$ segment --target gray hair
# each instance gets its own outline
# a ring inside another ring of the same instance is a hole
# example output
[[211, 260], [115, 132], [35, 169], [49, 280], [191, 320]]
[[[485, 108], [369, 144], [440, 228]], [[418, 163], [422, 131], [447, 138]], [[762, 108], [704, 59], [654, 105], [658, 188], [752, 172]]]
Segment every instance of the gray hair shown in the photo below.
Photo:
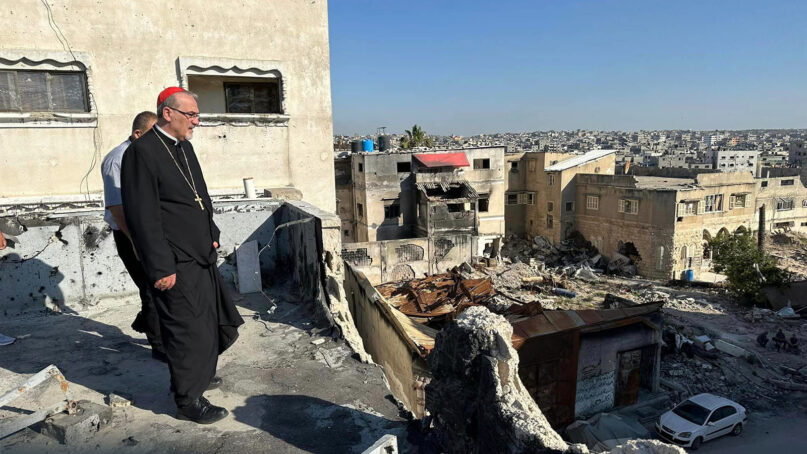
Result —
[[198, 100], [198, 96], [196, 93], [186, 90], [187, 91], [178, 92], [171, 95], [162, 102], [158, 107], [157, 114], [158, 118], [162, 119], [162, 113], [166, 107], [172, 108], [176, 108], [177, 102], [177, 96], [182, 94], [189, 95], [195, 99], [193, 100]]

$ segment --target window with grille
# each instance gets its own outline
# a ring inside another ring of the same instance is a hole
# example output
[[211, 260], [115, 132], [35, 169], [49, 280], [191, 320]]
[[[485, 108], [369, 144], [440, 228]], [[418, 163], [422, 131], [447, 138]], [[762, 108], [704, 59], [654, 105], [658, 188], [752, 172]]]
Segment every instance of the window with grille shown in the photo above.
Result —
[[281, 103], [280, 82], [277, 80], [262, 82], [251, 82], [243, 83], [225, 82], [223, 83], [225, 94], [226, 113], [270, 113], [277, 114], [282, 113]]
[[86, 76], [85, 72], [4, 70], [0, 72], [0, 111], [7, 112], [90, 112]]
[[506, 201], [507, 205], [517, 205], [518, 203], [518, 194], [516, 193], [509, 193], [511, 194], [507, 194], [507, 198]]
[[586, 196], [586, 208], [592, 210], [598, 210], [599, 208], [599, 196]]

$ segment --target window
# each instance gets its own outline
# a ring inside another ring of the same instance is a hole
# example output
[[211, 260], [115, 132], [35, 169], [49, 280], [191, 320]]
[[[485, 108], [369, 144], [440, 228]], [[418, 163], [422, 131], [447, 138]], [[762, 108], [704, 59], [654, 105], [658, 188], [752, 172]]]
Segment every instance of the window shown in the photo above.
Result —
[[548, 183], [550, 186], [555, 184], [555, 174], [549, 174], [548, 181]]
[[180, 79], [179, 85], [197, 93], [201, 122], [209, 121], [242, 124], [246, 122], [259, 126], [268, 125], [288, 127], [289, 118], [286, 114], [286, 88], [282, 74], [286, 63], [279, 61], [263, 60], [242, 60], [225, 58], [197, 57], [180, 56], [177, 62]]
[[364, 164], [360, 162], [359, 164], [358, 162], [358, 170], [359, 172], [363, 172], [364, 168], [363, 165]]
[[781, 182], [781, 186], [790, 186], [794, 185], [794, 181], [793, 179], [790, 179], [786, 180], [782, 180]]
[[516, 193], [508, 193], [507, 196], [507, 202], [506, 200], [507, 205], [517, 205], [518, 203], [518, 194]]
[[489, 198], [490, 197], [486, 196], [484, 197], [480, 197], [478, 200], [478, 211], [481, 212], [488, 212], [489, 210]]
[[534, 203], [534, 193], [520, 193], [518, 196], [518, 202], [519, 204], [528, 205], [533, 205]]
[[357, 213], [359, 218], [362, 218], [363, 216], [363, 206], [361, 203], [357, 203]]
[[547, 210], [548, 212], [552, 212], [554, 208], [554, 202], [550, 202], [552, 201], [548, 202], [547, 203]]
[[768, 185], [768, 181], [764, 181], [761, 183], [761, 187], [767, 187]]
[[397, 168], [397, 172], [400, 173], [410, 173], [411, 171], [411, 162], [407, 161], [408, 162], [397, 162], [396, 166]]
[[586, 196], [586, 208], [592, 210], [598, 210], [599, 208], [599, 196]]
[[465, 205], [462, 203], [454, 203], [450, 204], [447, 204], [448, 212], [452, 213], [456, 213], [465, 211]]
[[618, 212], [622, 213], [631, 214], [638, 214], [638, 206], [639, 202], [638, 200], [624, 199], [620, 199], [618, 208]]
[[0, 111], [7, 112], [89, 112], [86, 76], [85, 72], [33, 71], [9, 70], [11, 71], [0, 71]]
[[573, 202], [566, 202], [565, 205], [565, 210], [566, 212], [570, 212], [573, 211]]
[[236, 83], [230, 82], [223, 82], [225, 97], [225, 112], [241, 114], [248, 113], [268, 113], [275, 114], [282, 113], [281, 103], [280, 84], [278, 80], [271, 80], [264, 82], [240, 82]]
[[489, 169], [490, 167], [490, 160], [489, 158], [486, 158], [482, 159], [474, 159], [473, 164], [474, 169]]
[[552, 229], [554, 224], [553, 216], [551, 215], [547, 215], [547, 229]]
[[774, 227], [777, 228], [785, 229], [788, 228], [793, 227], [795, 223], [793, 221], [790, 221], [786, 222], [779, 222], [774, 224]]
[[783, 211], [792, 210], [794, 207], [794, 200], [792, 199], [777, 199], [777, 203], [776, 208], [777, 211]]
[[743, 195], [731, 195], [730, 199], [729, 208], [730, 210], [736, 208], [744, 208], [746, 205], [746, 195], [742, 194]]
[[518, 161], [512, 161], [511, 164], [511, 170], [518, 170], [519, 166], [519, 165]]
[[705, 212], [719, 212], [723, 210], [723, 197], [722, 193], [717, 195], [710, 195], [705, 198]]
[[528, 160], [528, 171], [534, 173], [536, 170], [536, 160], [534, 159], [530, 159], [532, 160]]
[[804, 199], [802, 202], [802, 206], [803, 208], [807, 208], [807, 199]]
[[384, 219], [393, 219], [397, 220], [400, 215], [400, 204], [396, 201], [389, 201], [385, 202], [384, 211]]
[[807, 226], [807, 222], [802, 222], [801, 225], [803, 227]]

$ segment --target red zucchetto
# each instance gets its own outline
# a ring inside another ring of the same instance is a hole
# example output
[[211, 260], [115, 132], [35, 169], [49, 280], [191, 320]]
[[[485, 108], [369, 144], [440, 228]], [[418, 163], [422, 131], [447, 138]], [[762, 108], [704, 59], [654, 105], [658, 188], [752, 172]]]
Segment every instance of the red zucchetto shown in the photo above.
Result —
[[173, 86], [175, 87], [169, 87], [165, 89], [158, 95], [157, 102], [157, 108], [168, 98], [172, 95], [179, 92], [185, 92], [186, 90], [180, 87]]

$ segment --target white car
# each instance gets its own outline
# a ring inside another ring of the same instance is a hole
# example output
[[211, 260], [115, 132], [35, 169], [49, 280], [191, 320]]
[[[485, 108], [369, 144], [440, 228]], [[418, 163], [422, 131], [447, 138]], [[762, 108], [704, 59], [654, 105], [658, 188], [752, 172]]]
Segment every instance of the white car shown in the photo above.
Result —
[[690, 447], [695, 451], [702, 443], [730, 433], [735, 436], [742, 433], [743, 427], [747, 420], [747, 412], [744, 407], [728, 399], [706, 393], [702, 393], [689, 398], [661, 416], [655, 427], [660, 437], [666, 441], [685, 447]]

